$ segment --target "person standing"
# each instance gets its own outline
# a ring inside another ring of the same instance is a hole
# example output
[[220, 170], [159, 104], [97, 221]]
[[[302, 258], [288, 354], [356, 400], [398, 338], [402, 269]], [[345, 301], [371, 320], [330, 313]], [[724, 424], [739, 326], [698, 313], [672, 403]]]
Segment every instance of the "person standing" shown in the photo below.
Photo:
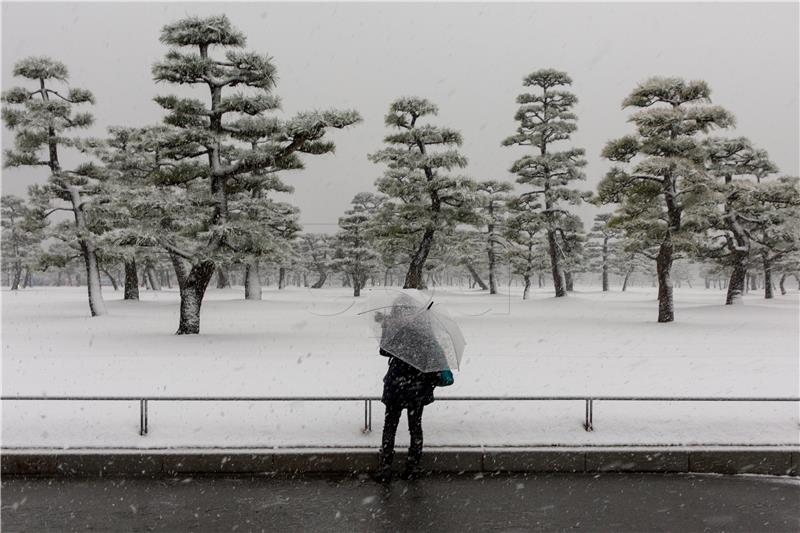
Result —
[[440, 382], [440, 372], [424, 373], [382, 349], [380, 354], [389, 357], [388, 370], [383, 380], [384, 384], [381, 401], [385, 404], [385, 417], [380, 454], [380, 467], [377, 479], [382, 482], [391, 481], [396, 432], [403, 410], [407, 411], [410, 442], [406, 465], [400, 478], [408, 480], [416, 478], [420, 475], [419, 465], [422, 454], [423, 440], [422, 417], [424, 407], [434, 401], [434, 389]]

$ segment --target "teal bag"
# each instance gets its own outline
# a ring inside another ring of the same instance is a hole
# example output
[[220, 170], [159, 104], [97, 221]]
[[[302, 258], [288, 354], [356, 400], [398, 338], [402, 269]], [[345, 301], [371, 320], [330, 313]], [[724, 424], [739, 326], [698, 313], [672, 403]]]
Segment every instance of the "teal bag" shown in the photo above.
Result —
[[442, 387], [451, 386], [454, 382], [454, 376], [450, 370], [444, 370], [437, 373], [437, 386]]

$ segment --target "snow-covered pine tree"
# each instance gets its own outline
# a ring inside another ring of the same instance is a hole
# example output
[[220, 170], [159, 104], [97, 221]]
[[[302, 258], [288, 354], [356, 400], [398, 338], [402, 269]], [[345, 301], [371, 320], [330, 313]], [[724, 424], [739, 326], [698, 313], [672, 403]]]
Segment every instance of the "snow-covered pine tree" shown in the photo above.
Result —
[[561, 222], [567, 212], [562, 206], [562, 201], [574, 205], [579, 203], [586, 195], [571, 187], [572, 182], [586, 179], [582, 169], [586, 164], [583, 149], [574, 148], [562, 151], [553, 151], [551, 145], [559, 141], [569, 140], [571, 135], [577, 128], [575, 115], [571, 110], [577, 102], [577, 96], [561, 87], [572, 85], [572, 80], [567, 73], [551, 69], [540, 69], [523, 78], [523, 86], [532, 88], [533, 92], [520, 94], [516, 99], [520, 106], [514, 118], [519, 122], [516, 133], [502, 141], [504, 146], [530, 146], [539, 152], [534, 155], [526, 155], [516, 161], [510, 170], [518, 176], [517, 182], [533, 188], [522, 195], [541, 198], [542, 210], [547, 226], [546, 230], [555, 296], [562, 297], [567, 293], [562, 266], [564, 251], [560, 249], [558, 241], [559, 229], [564, 230]]
[[42, 212], [34, 207], [28, 205], [24, 199], [13, 195], [3, 195], [0, 199], [0, 223], [2, 227], [2, 238], [0, 242], [2, 246], [2, 257], [3, 269], [9, 273], [10, 286], [11, 290], [18, 290], [23, 278], [23, 273], [36, 269], [39, 257], [42, 251], [42, 243], [44, 239], [44, 232], [47, 222]]
[[327, 280], [332, 267], [332, 263], [334, 251], [334, 239], [332, 235], [317, 233], [304, 233], [299, 237], [298, 244], [298, 249], [304, 269], [308, 272], [314, 272], [318, 278], [309, 287], [315, 289], [322, 288]]
[[562, 269], [564, 277], [564, 284], [567, 292], [572, 292], [574, 289], [574, 274], [585, 270], [584, 246], [587, 239], [584, 231], [584, 227], [581, 218], [574, 214], [564, 212], [560, 217], [557, 235], [557, 242], [563, 254], [563, 260]]
[[693, 235], [682, 227], [682, 218], [685, 207], [693, 202], [692, 196], [707, 192], [707, 175], [703, 166], [704, 154], [699, 136], [716, 128], [726, 128], [734, 123], [734, 117], [722, 107], [709, 105], [711, 90], [704, 81], [686, 81], [679, 78], [653, 77], [638, 85], [623, 102], [623, 108], [633, 107], [639, 109], [629, 118], [636, 128], [636, 134], [610, 141], [603, 150], [602, 156], [620, 165], [613, 166], [598, 186], [599, 202], [622, 204], [617, 217], [623, 226], [632, 230], [629, 234], [641, 235], [651, 244], [658, 243], [657, 266], [658, 288], [658, 322], [674, 321], [673, 288], [670, 272], [676, 251], [687, 246]]
[[336, 240], [335, 244], [336, 252], [333, 262], [334, 269], [342, 272], [350, 278], [354, 296], [358, 298], [370, 275], [377, 271], [379, 266], [379, 254], [373, 247], [370, 241], [371, 226], [375, 214], [384, 200], [382, 196], [371, 193], [362, 192], [355, 195], [351, 202], [351, 206], [338, 221], [340, 230], [336, 235]]
[[266, 261], [277, 264], [279, 272], [278, 288], [283, 290], [285, 283], [285, 264], [291, 261], [294, 251], [292, 242], [300, 230], [299, 217], [299, 208], [286, 202], [280, 202], [269, 198], [267, 190], [259, 188], [243, 194], [244, 198], [236, 203], [237, 207], [232, 218], [232, 224], [240, 228], [241, 239], [237, 242], [236, 247], [240, 252], [234, 261], [245, 264], [245, 300], [260, 300], [262, 296], [260, 272], [260, 264]]
[[723, 138], [713, 137], [706, 140], [703, 144], [707, 159], [706, 165], [709, 175], [714, 181], [711, 188], [712, 192], [702, 209], [696, 209], [698, 223], [711, 235], [712, 241], [722, 239], [722, 246], [711, 245], [705, 248], [708, 253], [701, 253], [702, 258], [709, 257], [732, 268], [726, 296], [726, 305], [742, 303], [745, 290], [745, 282], [751, 246], [750, 239], [746, 230], [747, 222], [741, 219], [736, 209], [738, 203], [737, 198], [743, 194], [748, 194], [747, 187], [742, 187], [741, 179], [758, 182], [777, 171], [764, 150], [754, 148], [747, 138]]
[[103, 315], [107, 311], [102, 296], [94, 238], [87, 226], [86, 218], [91, 201], [90, 197], [98, 192], [98, 176], [92, 164], [84, 164], [72, 170], [62, 168], [59, 157], [61, 148], [75, 146], [77, 140], [70, 136], [72, 130], [89, 127], [93, 121], [92, 114], [73, 110], [75, 106], [94, 103], [92, 93], [85, 89], [73, 87], [63, 94], [54, 88], [57, 83], [67, 84], [68, 72], [65, 64], [43, 56], [23, 59], [14, 66], [13, 75], [35, 83], [35, 88], [15, 87], [3, 93], [2, 98], [3, 104], [2, 117], [7, 127], [15, 133], [15, 148], [5, 151], [5, 167], [36, 166], [48, 166], [50, 173], [48, 183], [42, 189], [56, 204], [44, 212], [47, 216], [56, 211], [70, 211], [74, 218], [74, 238], [79, 244], [86, 268], [89, 305], [92, 316]]
[[476, 190], [476, 204], [481, 230], [485, 230], [486, 249], [488, 264], [489, 294], [497, 294], [496, 267], [499, 255], [503, 255], [503, 249], [500, 237], [504, 230], [504, 225], [507, 213], [507, 204], [511, 197], [511, 191], [513, 191], [513, 183], [495, 180], [485, 180], [477, 183]]
[[602, 291], [606, 293], [609, 289], [609, 273], [611, 269], [611, 263], [613, 254], [615, 250], [614, 245], [617, 238], [619, 238], [621, 231], [617, 228], [609, 224], [611, 217], [611, 213], [602, 213], [595, 216], [593, 225], [588, 236], [590, 240], [586, 245], [587, 251], [592, 260], [592, 268], [600, 270]]
[[547, 246], [543, 239], [546, 223], [541, 214], [531, 207], [529, 203], [519, 198], [513, 198], [508, 202], [509, 214], [503, 234], [511, 245], [505, 250], [511, 261], [513, 272], [522, 276], [523, 280], [523, 300], [528, 299], [531, 285], [531, 278], [535, 271], [549, 261], [546, 250]]
[[[200, 329], [200, 308], [205, 291], [217, 264], [229, 260], [231, 248], [230, 189], [243, 176], [267, 176], [279, 170], [303, 168], [299, 153], [314, 155], [328, 153], [334, 149], [333, 143], [323, 138], [329, 128], [343, 128], [361, 121], [356, 111], [318, 111], [301, 113], [286, 121], [264, 115], [279, 108], [279, 100], [273, 93], [277, 77], [273, 61], [268, 55], [239, 50], [245, 45], [245, 36], [231, 24], [226, 15], [204, 17], [189, 17], [163, 27], [160, 40], [173, 48], [152, 69], [155, 81], [181, 85], [203, 86], [208, 90], [208, 101], [171, 95], [157, 97], [156, 101], [168, 112], [165, 122], [177, 128], [178, 133], [165, 137], [161, 156], [172, 163], [173, 176], [170, 182], [184, 184], [191, 203], [210, 208], [210, 215], [203, 225], [197, 228], [188, 248], [180, 248], [165, 238], [162, 243], [173, 257], [173, 263], [185, 272], [179, 276], [181, 300], [180, 320], [177, 334], [198, 334]], [[217, 58], [211, 53], [220, 48], [225, 48], [224, 58]]]
[[740, 216], [749, 226], [749, 235], [755, 246], [755, 254], [760, 257], [764, 280], [765, 299], [774, 298], [773, 277], [775, 265], [785, 258], [789, 258], [800, 251], [800, 178], [783, 176], [776, 180], [754, 184], [749, 195], [743, 195], [735, 207]]
[[159, 142], [171, 129], [167, 126], [158, 125], [140, 128], [124, 127], [109, 127], [105, 139], [93, 141], [93, 153], [102, 161], [107, 175], [105, 183], [107, 192], [105, 202], [99, 206], [102, 218], [108, 226], [100, 241], [104, 256], [122, 263], [124, 268], [124, 300], [139, 300], [139, 271], [141, 268], [150, 288], [161, 288], [154, 266], [159, 262], [152, 247], [159, 247], [159, 242], [155, 235], [160, 229], [165, 216], [178, 216], [177, 212], [165, 213], [168, 207], [164, 205], [165, 192], [156, 186], [153, 177], [159, 174]]
[[424, 289], [423, 274], [426, 262], [436, 237], [451, 230], [457, 223], [470, 221], [474, 216], [471, 207], [470, 197], [473, 188], [471, 180], [460, 177], [453, 177], [444, 173], [467, 166], [466, 158], [455, 149], [462, 144], [462, 135], [453, 129], [421, 123], [420, 119], [438, 114], [438, 107], [424, 98], [406, 97], [392, 102], [384, 123], [397, 131], [383, 138], [389, 146], [370, 155], [370, 160], [375, 163], [386, 163], [388, 167], [383, 176], [376, 181], [377, 189], [390, 198], [384, 205], [386, 211], [381, 218], [391, 224], [386, 227], [387, 234], [400, 239], [413, 241], [414, 245], [404, 283], [404, 288]]

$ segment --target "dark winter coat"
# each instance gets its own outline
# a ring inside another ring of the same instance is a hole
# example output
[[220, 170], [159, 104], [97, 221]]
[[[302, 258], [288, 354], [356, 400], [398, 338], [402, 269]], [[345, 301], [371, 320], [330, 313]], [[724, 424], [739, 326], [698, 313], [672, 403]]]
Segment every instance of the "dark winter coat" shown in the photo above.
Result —
[[387, 405], [396, 405], [406, 408], [411, 408], [430, 404], [434, 401], [433, 392], [438, 380], [438, 372], [424, 373], [412, 366], [382, 350], [380, 354], [389, 357], [389, 368], [383, 380], [384, 386], [381, 401]]

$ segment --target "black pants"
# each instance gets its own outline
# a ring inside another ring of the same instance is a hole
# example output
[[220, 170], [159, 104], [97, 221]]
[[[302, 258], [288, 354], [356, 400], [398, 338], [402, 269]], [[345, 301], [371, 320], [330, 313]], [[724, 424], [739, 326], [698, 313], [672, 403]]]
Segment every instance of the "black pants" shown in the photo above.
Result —
[[[394, 453], [395, 438], [403, 407], [398, 405], [387, 405], [382, 439], [381, 454], [381, 470], [387, 470], [391, 469]], [[423, 405], [407, 408], [407, 413], [410, 438], [410, 445], [407, 458], [406, 470], [414, 470], [418, 468], [422, 453], [423, 441], [422, 421]]]

